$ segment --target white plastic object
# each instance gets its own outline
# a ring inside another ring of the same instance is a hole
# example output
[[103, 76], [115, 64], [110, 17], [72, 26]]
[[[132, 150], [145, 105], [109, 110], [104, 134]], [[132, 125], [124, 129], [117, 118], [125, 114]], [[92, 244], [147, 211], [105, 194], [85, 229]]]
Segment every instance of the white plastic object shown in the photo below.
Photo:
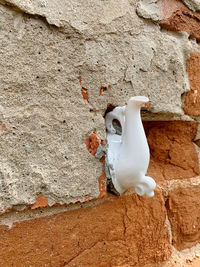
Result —
[[[120, 194], [124, 193], [129, 188], [133, 187], [136, 193], [140, 196], [146, 195], [150, 197], [154, 197], [154, 190], [156, 186], [155, 180], [146, 175], [149, 163], [150, 155], [149, 149], [141, 118], [140, 110], [143, 104], [148, 103], [149, 99], [144, 96], [136, 96], [129, 99], [127, 106], [117, 107], [111, 112], [107, 113], [105, 119], [107, 131], [107, 162], [114, 187]], [[113, 125], [114, 118], [120, 122], [122, 129], [122, 135], [118, 135]]]

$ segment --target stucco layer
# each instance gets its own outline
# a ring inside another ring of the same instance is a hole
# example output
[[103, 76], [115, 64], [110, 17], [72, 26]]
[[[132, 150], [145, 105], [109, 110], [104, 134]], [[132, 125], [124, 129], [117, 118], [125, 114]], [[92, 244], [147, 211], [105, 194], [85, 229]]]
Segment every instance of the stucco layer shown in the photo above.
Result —
[[169, 242], [169, 236], [167, 228], [165, 224], [166, 213], [164, 205], [164, 200], [160, 192], [156, 191], [156, 196], [152, 199], [144, 197], [139, 197], [129, 192], [130, 194], [122, 197], [110, 197], [101, 204], [92, 207], [84, 208], [43, 218], [16, 223], [9, 229], [5, 226], [0, 226], [1, 245], [0, 256], [1, 265], [6, 267], [15, 266], [19, 267], [40, 266], [113, 266], [143, 266], [147, 263], [151, 263], [165, 260], [171, 255], [171, 246]]
[[154, 113], [183, 115], [181, 95], [189, 89], [185, 73], [184, 62], [183, 44], [189, 40], [184, 36], [178, 38], [160, 31], [159, 25], [153, 24], [139, 17], [136, 11], [138, 2], [133, 0], [113, 1], [73, 1], [37, 1], [9, 0], [0, 2], [0, 37], [1, 43], [0, 52], [1, 56], [0, 69], [1, 74], [0, 103], [0, 207], [1, 211], [15, 207], [22, 209], [26, 206], [34, 205], [41, 194], [48, 199], [48, 205], [53, 205], [58, 202], [62, 204], [93, 199], [105, 195], [105, 178], [102, 173], [102, 163], [89, 152], [86, 145], [86, 141], [95, 131], [99, 143], [105, 140], [105, 128], [103, 116], [109, 103], [115, 106], [124, 105], [132, 95], [147, 95], [151, 101], [150, 111]]
[[199, 11], [200, 9], [200, 2], [197, 0], [182, 0], [191, 10], [195, 11]]

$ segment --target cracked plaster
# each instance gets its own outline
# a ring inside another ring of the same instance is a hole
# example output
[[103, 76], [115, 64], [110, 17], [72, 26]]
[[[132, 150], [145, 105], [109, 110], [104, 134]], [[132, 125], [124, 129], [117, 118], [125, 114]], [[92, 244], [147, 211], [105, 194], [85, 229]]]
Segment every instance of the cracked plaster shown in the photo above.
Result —
[[[33, 204], [40, 192], [49, 199], [49, 204], [53, 205], [56, 201], [62, 204], [83, 200], [86, 195], [90, 200], [99, 196], [98, 179], [102, 171], [102, 165], [86, 149], [85, 140], [95, 130], [99, 138], [105, 141], [105, 131], [103, 115], [109, 103], [116, 106], [125, 104], [129, 97], [136, 95], [146, 95], [151, 99], [151, 113], [183, 115], [181, 95], [189, 89], [188, 81], [184, 66], [185, 60], [190, 42], [186, 34], [173, 34], [161, 31], [159, 26], [138, 16], [136, 12], [137, 2], [132, 0], [116, 1], [73, 1], [45, 1], [45, 6], [39, 1], [7, 0], [0, 3], [0, 35], [1, 45], [0, 49], [1, 57], [0, 67], [1, 73], [0, 121], [2, 126], [0, 148], [0, 203], [1, 209]], [[87, 89], [89, 103], [82, 98], [81, 88]], [[105, 88], [103, 95], [99, 95], [101, 87]], [[80, 85], [79, 76], [82, 81]]]

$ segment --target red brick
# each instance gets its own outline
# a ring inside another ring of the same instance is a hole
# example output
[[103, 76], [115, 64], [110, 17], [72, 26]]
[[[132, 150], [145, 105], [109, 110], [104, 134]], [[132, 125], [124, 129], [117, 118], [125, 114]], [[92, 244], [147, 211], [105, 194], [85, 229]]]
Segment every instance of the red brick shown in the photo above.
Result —
[[178, 250], [182, 250], [186, 248], [190, 248], [200, 242], [200, 197], [199, 199], [200, 193], [200, 186], [194, 186], [190, 186], [185, 188], [178, 188], [173, 190], [169, 193], [168, 212], [169, 219], [171, 223], [172, 227], [173, 239], [173, 244]]
[[165, 225], [166, 211], [164, 205], [164, 201], [161, 193], [157, 191], [154, 198], [138, 197], [134, 194], [121, 197], [111, 197], [99, 205], [67, 212], [38, 219], [15, 223], [11, 229], [6, 226], [0, 226], [1, 245], [0, 256], [0, 265], [8, 267], [13, 266], [19, 267], [38, 266], [130, 266], [142, 266], [147, 263], [162, 261], [167, 259], [171, 253], [171, 248], [168, 231]]
[[187, 61], [186, 67], [189, 79], [190, 86], [190, 90], [186, 95], [184, 106], [184, 112], [189, 115], [199, 116], [200, 114], [200, 53], [196, 52], [192, 52], [194, 53], [191, 53], [190, 57]]
[[168, 30], [173, 31], [183, 31], [187, 32], [190, 36], [192, 38], [196, 38], [198, 42], [199, 40], [200, 42], [200, 12], [194, 12], [187, 8], [181, 1], [175, 0], [162, 0], [162, 2], [161, 9], [163, 18], [162, 19], [160, 23], [162, 27]]
[[150, 165], [148, 170], [148, 174], [154, 178], [157, 182], [162, 180], [183, 179], [194, 177], [199, 175], [199, 170], [198, 157], [193, 142], [192, 142], [196, 135], [198, 123], [194, 122], [180, 121], [157, 121], [155, 122], [144, 122], [144, 126], [146, 133], [150, 149], [151, 155]]

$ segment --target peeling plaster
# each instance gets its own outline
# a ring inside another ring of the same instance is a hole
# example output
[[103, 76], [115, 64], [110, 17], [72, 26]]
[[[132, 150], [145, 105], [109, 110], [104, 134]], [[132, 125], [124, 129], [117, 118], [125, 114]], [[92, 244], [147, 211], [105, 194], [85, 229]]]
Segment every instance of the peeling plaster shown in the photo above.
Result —
[[[193, 49], [195, 43], [189, 40], [186, 34], [173, 34], [160, 29], [157, 23], [152, 23], [153, 9], [145, 6], [147, 2], [142, 1], [140, 7], [146, 10], [148, 19], [140, 18], [136, 11], [140, 2], [134, 0], [114, 1], [63, 1], [46, 1], [43, 5], [40, 1], [10, 0], [4, 1], [0, 0], [0, 13], [1, 62], [0, 66], [1, 76], [0, 120], [1, 124], [0, 131], [1, 140], [0, 145], [0, 206], [3, 213], [5, 206], [8, 211], [14, 207], [24, 208], [34, 204], [39, 194], [43, 194], [48, 200], [49, 206], [57, 202], [62, 204], [76, 203], [77, 199], [83, 201], [98, 198], [100, 194], [99, 187], [99, 177], [103, 178], [102, 163], [88, 152], [85, 143], [86, 138], [95, 131], [100, 140], [105, 140], [105, 124], [103, 116], [108, 105], [123, 106], [130, 97], [136, 95], [147, 95], [151, 101], [151, 106], [147, 113], [143, 114], [147, 120], [152, 119], [168, 120], [179, 119], [194, 120], [183, 113], [181, 95], [189, 90], [188, 81], [184, 66], [189, 49]], [[153, 6], [157, 3], [153, 1]]]

